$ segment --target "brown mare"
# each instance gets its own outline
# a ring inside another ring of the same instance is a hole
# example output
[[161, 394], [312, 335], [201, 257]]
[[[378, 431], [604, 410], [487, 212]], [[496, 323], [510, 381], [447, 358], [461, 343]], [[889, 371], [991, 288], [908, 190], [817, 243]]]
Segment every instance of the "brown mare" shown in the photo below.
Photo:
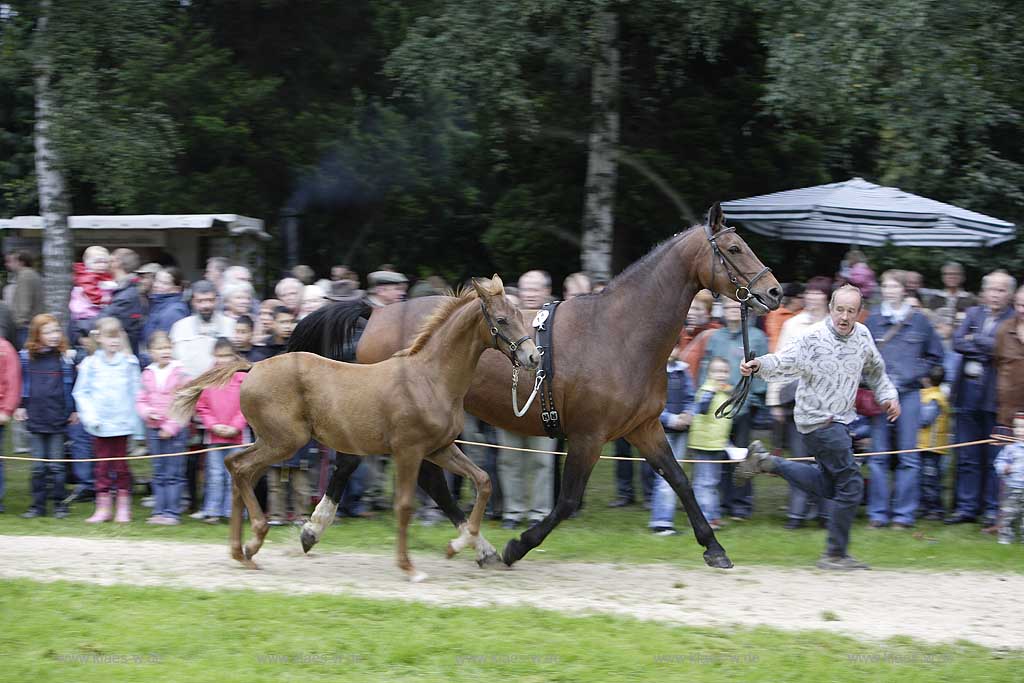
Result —
[[[243, 360], [205, 373], [181, 389], [175, 407], [178, 414], [190, 416], [203, 389], [226, 384], [236, 372], [249, 372], [241, 388], [241, 409], [255, 436], [255, 443], [224, 461], [233, 478], [233, 499], [230, 532], [232, 557], [250, 568], [256, 568], [253, 558], [263, 543], [269, 527], [252, 488], [269, 465], [286, 460], [312, 438], [326, 446], [352, 454], [390, 454], [395, 464], [396, 479], [395, 510], [398, 523], [398, 564], [413, 582], [426, 577], [414, 569], [407, 552], [407, 529], [412, 512], [417, 473], [424, 459], [473, 481], [479, 493], [468, 521], [459, 527], [460, 535], [448, 545], [449, 557], [466, 545], [476, 548], [480, 565], [498, 563], [497, 551], [479, 534], [484, 509], [491, 490], [489, 477], [452, 443], [464, 426], [463, 400], [474, 376], [476, 364], [487, 347], [497, 348], [517, 365], [535, 368], [540, 357], [519, 311], [506, 299], [500, 277], [474, 280], [472, 289], [434, 309], [409, 347], [374, 365], [347, 364], [307, 353], [288, 353], [253, 364]], [[249, 512], [253, 538], [242, 547], [242, 504]]]
[[[558, 500], [550, 515], [507, 543], [502, 558], [508, 566], [522, 558], [577, 508], [588, 479], [605, 443], [624, 436], [672, 487], [682, 501], [698, 542], [707, 549], [703, 555], [709, 567], [730, 568], [732, 564], [699, 508], [686, 475], [674, 457], [659, 419], [666, 397], [665, 361], [678, 339], [694, 294], [704, 287], [734, 299], [743, 298], [759, 314], [777, 308], [781, 299], [780, 285], [732, 228], [726, 228], [720, 207], [716, 203], [709, 212], [706, 224], [675, 235], [615, 278], [602, 293], [573, 298], [559, 305], [553, 328], [555, 368], [554, 399], [569, 446]], [[466, 410], [493, 425], [523, 435], [544, 435], [538, 400], [521, 420], [514, 417], [510, 404], [511, 380], [507, 365], [496, 352], [483, 354], [465, 402]], [[444, 297], [424, 297], [374, 310], [357, 346], [358, 363], [374, 363], [404, 347], [416, 323], [446, 301]], [[350, 342], [363, 304], [340, 303], [326, 306], [309, 316], [295, 329], [289, 349], [338, 356]], [[457, 527], [465, 517], [453, 501], [441, 471], [424, 462], [418, 481]], [[321, 505], [332, 513], [358, 460], [339, 455], [338, 465]], [[519, 404], [524, 404], [533, 381], [521, 382]], [[303, 533], [303, 546], [306, 550], [320, 537]]]

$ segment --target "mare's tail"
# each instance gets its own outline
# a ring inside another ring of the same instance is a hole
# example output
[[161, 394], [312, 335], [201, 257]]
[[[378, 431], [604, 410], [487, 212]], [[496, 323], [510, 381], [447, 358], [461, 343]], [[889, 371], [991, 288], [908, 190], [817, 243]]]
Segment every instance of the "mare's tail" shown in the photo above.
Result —
[[356, 345], [358, 341], [356, 333], [360, 318], [367, 318], [372, 310], [368, 302], [364, 300], [330, 303], [315, 310], [298, 323], [291, 336], [287, 348], [288, 352], [301, 351], [313, 353], [333, 360], [354, 362]]
[[211, 387], [219, 387], [228, 383], [236, 372], [248, 372], [254, 364], [244, 359], [219, 367], [212, 368], [187, 384], [177, 391], [175, 401], [172, 407], [171, 414], [176, 420], [183, 423], [190, 419], [201, 394], [204, 389]]

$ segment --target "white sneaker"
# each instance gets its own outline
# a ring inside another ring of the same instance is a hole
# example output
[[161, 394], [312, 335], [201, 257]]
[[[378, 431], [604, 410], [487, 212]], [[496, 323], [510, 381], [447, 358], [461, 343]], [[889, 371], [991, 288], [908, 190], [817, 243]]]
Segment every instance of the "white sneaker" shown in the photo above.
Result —
[[153, 508], [155, 505], [155, 496], [145, 496], [140, 502], [140, 506], [148, 508]]
[[998, 538], [998, 544], [1005, 545], [1010, 545], [1011, 541], [1008, 539], [1004, 539], [1000, 538], [999, 540]]
[[192, 519], [200, 520], [205, 519], [206, 515], [204, 511], [198, 511], [188, 516]]
[[671, 536], [679, 534], [674, 528], [668, 527], [654, 530], [654, 535], [659, 536]]

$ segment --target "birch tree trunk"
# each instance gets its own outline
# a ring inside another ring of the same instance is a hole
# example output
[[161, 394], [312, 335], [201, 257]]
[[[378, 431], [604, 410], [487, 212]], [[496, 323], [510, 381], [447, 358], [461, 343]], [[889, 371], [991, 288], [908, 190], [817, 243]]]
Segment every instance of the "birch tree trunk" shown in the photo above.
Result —
[[591, 97], [592, 127], [589, 137], [581, 254], [581, 267], [590, 277], [609, 281], [612, 275], [612, 246], [614, 223], [614, 204], [618, 165], [617, 150], [620, 135], [619, 104], [620, 54], [617, 46], [618, 32], [618, 17], [613, 11], [603, 11], [596, 17], [594, 35], [596, 56], [592, 72]]
[[46, 310], [58, 317], [63, 327], [67, 321], [71, 284], [72, 238], [68, 222], [70, 206], [65, 180], [51, 135], [51, 126], [54, 113], [54, 102], [51, 88], [52, 66], [46, 32], [51, 10], [51, 0], [40, 0], [39, 14], [34, 41], [36, 49], [35, 66], [35, 127], [34, 131], [35, 159], [40, 211], [43, 224], [42, 269]]

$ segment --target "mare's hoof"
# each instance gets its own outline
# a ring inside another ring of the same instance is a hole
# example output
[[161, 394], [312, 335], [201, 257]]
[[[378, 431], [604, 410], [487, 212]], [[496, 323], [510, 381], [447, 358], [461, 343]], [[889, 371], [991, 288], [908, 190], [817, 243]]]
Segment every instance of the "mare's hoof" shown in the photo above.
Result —
[[501, 564], [502, 559], [496, 551], [492, 551], [477, 559], [477, 563], [480, 568], [494, 568]]
[[517, 539], [513, 538], [507, 542], [502, 554], [502, 560], [507, 566], [511, 566], [525, 555], [526, 551], [526, 547]]
[[300, 537], [302, 548], [304, 553], [308, 553], [310, 549], [316, 545], [318, 541], [316, 535], [307, 529], [303, 529], [301, 532]]
[[734, 566], [731, 560], [729, 559], [724, 550], [707, 550], [703, 555], [706, 563], [709, 567], [721, 569], [730, 569]]

